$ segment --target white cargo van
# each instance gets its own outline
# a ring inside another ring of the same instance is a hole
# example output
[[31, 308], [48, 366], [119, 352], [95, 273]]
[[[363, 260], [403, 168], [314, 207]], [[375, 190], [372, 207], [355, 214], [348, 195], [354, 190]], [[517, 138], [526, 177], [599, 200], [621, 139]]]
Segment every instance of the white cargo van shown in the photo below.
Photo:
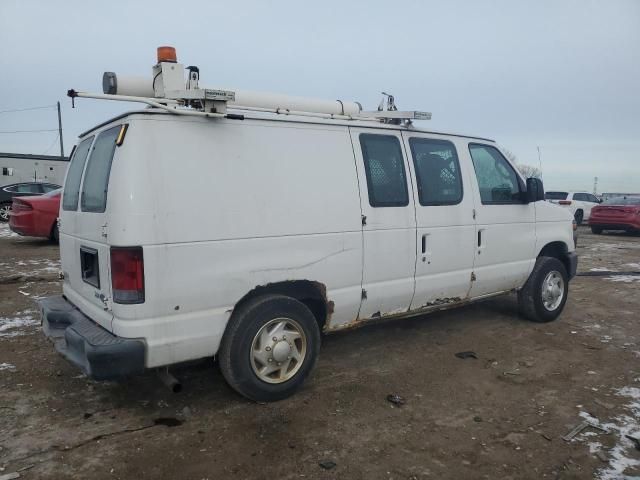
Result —
[[73, 97], [137, 100], [153, 107], [116, 117], [82, 134], [68, 170], [60, 213], [60, 248], [64, 276], [63, 295], [41, 300], [44, 332], [55, 340], [58, 350], [94, 379], [111, 379], [195, 359], [217, 356], [226, 381], [241, 394], [259, 401], [281, 399], [293, 393], [310, 373], [319, 355], [321, 333], [357, 327], [375, 319], [418, 315], [517, 290], [522, 315], [538, 323], [554, 320], [563, 309], [577, 264], [570, 213], [545, 201], [540, 179], [524, 180], [491, 139], [429, 131], [415, 126], [411, 120], [426, 117], [421, 112], [398, 112], [391, 101], [387, 110], [363, 113], [357, 103], [309, 101], [278, 96], [245, 95], [254, 105], [242, 105], [232, 92], [197, 88], [193, 69], [186, 87], [167, 89], [169, 69], [183, 69], [172, 59], [161, 59], [153, 69], [162, 71], [146, 95], [125, 96], [127, 81], [105, 75], [105, 95], [70, 92]]

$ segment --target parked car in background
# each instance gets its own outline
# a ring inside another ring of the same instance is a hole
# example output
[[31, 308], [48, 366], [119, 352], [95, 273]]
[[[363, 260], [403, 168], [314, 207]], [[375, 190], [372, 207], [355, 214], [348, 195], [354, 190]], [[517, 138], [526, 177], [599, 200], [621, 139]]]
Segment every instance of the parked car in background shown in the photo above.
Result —
[[7, 185], [1, 188], [0, 189], [0, 222], [8, 222], [12, 206], [13, 197], [32, 196], [42, 195], [61, 188], [61, 186], [55, 184], [36, 182], [24, 182]]
[[628, 197], [616, 197], [605, 200], [602, 205], [597, 206], [592, 209], [589, 224], [593, 233], [600, 234], [605, 230], [624, 230], [628, 232], [640, 232], [640, 197]]
[[10, 229], [21, 235], [28, 236], [48, 238], [57, 243], [59, 239], [57, 221], [59, 211], [62, 189], [57, 189], [40, 196], [30, 196], [14, 198], [9, 223]]
[[581, 225], [583, 221], [587, 221], [589, 219], [592, 208], [600, 203], [600, 201], [595, 195], [585, 192], [571, 192], [549, 191], [545, 193], [545, 199], [551, 202], [569, 209], [574, 216], [577, 224]]

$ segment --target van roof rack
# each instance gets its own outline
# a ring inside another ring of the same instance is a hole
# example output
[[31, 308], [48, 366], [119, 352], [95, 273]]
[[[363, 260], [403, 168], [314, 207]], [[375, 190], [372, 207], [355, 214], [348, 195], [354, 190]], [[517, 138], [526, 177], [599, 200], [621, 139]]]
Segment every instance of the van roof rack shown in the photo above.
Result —
[[[152, 67], [152, 77], [120, 76], [113, 72], [105, 72], [103, 76], [103, 94], [81, 92], [71, 89], [66, 94], [73, 99], [78, 98], [86, 98], [141, 103], [176, 114], [183, 115], [239, 119], [245, 116], [226, 112], [227, 110], [260, 112], [341, 120], [353, 120], [372, 121], [400, 125], [409, 125], [414, 120], [431, 120], [431, 113], [419, 111], [400, 111], [396, 108], [393, 96], [383, 92], [383, 99], [377, 111], [363, 111], [362, 106], [359, 102], [337, 100], [333, 101], [268, 93], [234, 90], [199, 88], [199, 68], [194, 66], [185, 67], [178, 62], [174, 47], [158, 47], [157, 63]], [[188, 73], [186, 81], [184, 75], [186, 69]]]

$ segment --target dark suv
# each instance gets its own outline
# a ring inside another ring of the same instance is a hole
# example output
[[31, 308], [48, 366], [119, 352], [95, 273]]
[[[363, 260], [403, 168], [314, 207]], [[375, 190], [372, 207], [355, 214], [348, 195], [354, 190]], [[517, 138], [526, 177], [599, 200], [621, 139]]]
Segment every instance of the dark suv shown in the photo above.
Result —
[[49, 183], [31, 182], [22, 182], [24, 183], [19, 183], [7, 185], [0, 187], [0, 222], [7, 222], [9, 219], [13, 197], [28, 196], [37, 196], [61, 188], [61, 186]]

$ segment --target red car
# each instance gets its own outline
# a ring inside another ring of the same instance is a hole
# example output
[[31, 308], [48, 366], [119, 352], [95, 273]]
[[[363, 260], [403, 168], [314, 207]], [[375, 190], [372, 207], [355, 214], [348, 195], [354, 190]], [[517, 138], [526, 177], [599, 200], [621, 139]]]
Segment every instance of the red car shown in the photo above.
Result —
[[58, 231], [57, 220], [59, 211], [62, 189], [58, 189], [40, 196], [32, 196], [14, 197], [10, 216], [9, 225], [12, 231], [24, 236], [45, 237], [50, 239], [57, 244], [58, 240]]
[[628, 197], [616, 197], [608, 199], [603, 203], [592, 208], [589, 220], [589, 224], [593, 233], [600, 234], [604, 230], [624, 230], [628, 232], [640, 232], [640, 197]]

